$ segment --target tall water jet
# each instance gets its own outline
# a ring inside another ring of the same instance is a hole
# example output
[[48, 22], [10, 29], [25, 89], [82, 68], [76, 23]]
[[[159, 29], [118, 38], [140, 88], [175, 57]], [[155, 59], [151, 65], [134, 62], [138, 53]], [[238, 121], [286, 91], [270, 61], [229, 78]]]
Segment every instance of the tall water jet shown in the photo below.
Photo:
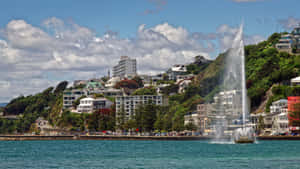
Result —
[[[249, 114], [248, 110], [247, 91], [246, 87], [245, 64], [245, 58], [243, 36], [243, 25], [242, 23], [237, 32], [232, 44], [231, 48], [226, 54], [223, 82], [221, 86], [221, 92], [215, 96], [215, 122], [213, 127], [215, 132], [215, 141], [219, 141], [223, 142], [225, 137], [228, 140], [238, 140], [238, 138], [242, 138], [245, 140], [246, 137], [250, 139], [248, 136], [252, 135], [252, 129], [246, 129], [247, 118]], [[219, 128], [223, 128], [221, 134]]]

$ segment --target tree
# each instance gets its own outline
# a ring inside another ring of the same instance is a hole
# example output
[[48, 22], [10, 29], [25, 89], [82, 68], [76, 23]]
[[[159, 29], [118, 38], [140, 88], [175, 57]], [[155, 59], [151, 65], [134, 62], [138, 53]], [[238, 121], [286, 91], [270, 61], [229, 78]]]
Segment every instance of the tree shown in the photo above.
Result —
[[119, 82], [115, 85], [115, 88], [119, 89], [120, 88], [136, 89], [140, 88], [139, 87], [139, 85], [136, 81], [132, 80], [123, 80]]
[[133, 95], [156, 95], [157, 93], [156, 94], [156, 89], [153, 87], [144, 87], [146, 88], [141, 88], [136, 90], [131, 94]]
[[62, 92], [67, 88], [68, 84], [68, 82], [67, 81], [63, 81], [59, 83], [56, 87], [54, 91], [54, 94], [57, 95], [57, 94]]
[[144, 85], [143, 81], [139, 76], [135, 76], [135, 77], [131, 79], [133, 80], [138, 84], [139, 88], [144, 87]]
[[86, 98], [86, 96], [84, 95], [80, 97], [73, 102], [72, 106], [76, 109], [79, 104], [80, 104], [80, 100], [84, 98]]
[[126, 122], [126, 113], [124, 107], [124, 105], [122, 105], [120, 112], [117, 112], [117, 119], [116, 117], [117, 123], [117, 128], [123, 130], [125, 129], [125, 126], [124, 126]]
[[190, 131], [194, 131], [197, 130], [197, 126], [193, 123], [187, 123], [189, 124], [185, 125], [185, 129]]
[[265, 127], [264, 120], [263, 116], [260, 115], [258, 121], [258, 129], [260, 133], [262, 130], [264, 130]]

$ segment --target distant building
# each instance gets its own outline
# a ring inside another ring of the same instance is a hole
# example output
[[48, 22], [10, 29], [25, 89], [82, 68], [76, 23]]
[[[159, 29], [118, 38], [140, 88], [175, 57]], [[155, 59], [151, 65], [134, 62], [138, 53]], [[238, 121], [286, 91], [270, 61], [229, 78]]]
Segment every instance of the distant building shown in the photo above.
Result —
[[287, 35], [282, 35], [282, 36], [277, 44], [275, 45], [278, 50], [281, 51], [282, 51], [290, 53], [292, 52], [293, 45], [294, 43], [293, 38], [291, 34], [285, 34]]
[[121, 56], [119, 63], [115, 66], [113, 68], [113, 77], [120, 77], [121, 79], [124, 78], [129, 78], [133, 77], [137, 75], [137, 72], [136, 59], [131, 59], [127, 56]]
[[[229, 124], [237, 123], [237, 120], [241, 118], [242, 116], [242, 92], [239, 90], [231, 90], [227, 91], [223, 91], [214, 96], [214, 101], [212, 105], [214, 108], [216, 116], [217, 115], [226, 115], [226, 117], [229, 122]], [[248, 105], [250, 105], [249, 102]], [[250, 109], [249, 106], [248, 109]]]
[[210, 129], [211, 114], [212, 108], [211, 104], [199, 104], [197, 105], [197, 109], [195, 112], [191, 112], [187, 113], [184, 117], [184, 125], [186, 125], [190, 123], [195, 124], [193, 125], [197, 126], [197, 130], [201, 132], [202, 133], [208, 133]]
[[190, 112], [188, 113], [184, 116], [184, 125], [187, 125], [191, 123], [192, 124], [198, 127], [197, 128], [201, 127], [200, 126], [200, 121], [199, 114], [196, 112]]
[[280, 134], [289, 132], [288, 117], [287, 105], [283, 106], [282, 106], [280, 111], [281, 113], [274, 115], [272, 121], [273, 119], [272, 130], [272, 131], [276, 133], [276, 134]]
[[291, 85], [294, 86], [300, 85], [300, 76], [298, 77], [294, 77], [296, 78], [291, 79]]
[[74, 87], [82, 85], [86, 85], [88, 81], [86, 80], [75, 80], [73, 83], [73, 85]]
[[289, 97], [288, 98], [288, 112], [289, 126], [292, 131], [300, 132], [299, 128], [300, 126], [299, 124], [300, 120], [299, 113], [300, 115], [300, 96], [291, 96]]
[[288, 101], [287, 99], [280, 99], [280, 100], [273, 102], [271, 106], [270, 107], [270, 113], [273, 114], [278, 114], [283, 113], [280, 111], [284, 110], [281, 108], [286, 107], [287, 107]]
[[102, 83], [98, 81], [91, 81], [87, 82], [87, 83], [85, 87], [87, 90], [92, 91], [90, 90], [95, 90], [104, 89], [104, 87]]
[[82, 96], [87, 95], [87, 91], [86, 91], [82, 89], [66, 89], [63, 93], [63, 108], [66, 109], [72, 108], [73, 104], [73, 102]]
[[119, 77], [113, 77], [111, 78], [106, 82], [105, 87], [109, 88], [113, 88], [120, 80], [121, 82], [121, 78]]
[[113, 103], [105, 98], [95, 98], [97, 99], [91, 98], [84, 98], [80, 100], [80, 103], [77, 108], [77, 112], [80, 113], [91, 113], [98, 110], [106, 108], [110, 108]]
[[185, 75], [187, 71], [187, 69], [185, 65], [181, 65], [177, 64], [178, 65], [175, 65], [167, 71], [168, 76], [169, 78], [169, 80], [173, 80], [175, 81], [177, 80], [177, 76], [180, 75]]
[[299, 53], [300, 51], [300, 24], [294, 28], [292, 32], [292, 33], [294, 40], [294, 47], [296, 48], [296, 52]]
[[[292, 34], [288, 34], [282, 35], [278, 42], [275, 46], [279, 51], [290, 52], [288, 53], [296, 52], [296, 53], [300, 52], [300, 25], [299, 25], [295, 27], [291, 33]], [[292, 50], [295, 49], [295, 51]]]
[[208, 129], [209, 131], [210, 125], [210, 120], [212, 119], [210, 119], [212, 108], [211, 104], [198, 104], [197, 107], [197, 113], [199, 114], [200, 130], [202, 133], [207, 131]]
[[116, 116], [118, 117], [120, 116], [120, 112], [123, 110], [125, 114], [125, 120], [129, 120], [132, 115], [134, 115], [135, 111], [135, 109], [139, 106], [137, 105], [142, 105], [148, 103], [150, 100], [153, 104], [158, 105], [166, 105], [167, 103], [166, 99], [165, 101], [162, 95], [137, 95], [135, 96], [126, 96], [116, 97]]

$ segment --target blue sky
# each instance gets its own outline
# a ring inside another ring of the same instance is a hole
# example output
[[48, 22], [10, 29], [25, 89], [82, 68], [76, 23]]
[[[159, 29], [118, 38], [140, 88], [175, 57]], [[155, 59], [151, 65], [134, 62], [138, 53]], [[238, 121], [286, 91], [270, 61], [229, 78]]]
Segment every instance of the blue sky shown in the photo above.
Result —
[[245, 44], [255, 44], [265, 39], [274, 32], [288, 31], [300, 21], [299, 0], [190, 0], [186, 1], [180, 0], [90, 0], [53, 0], [49, 1], [43, 0], [7, 0], [2, 2], [0, 9], [1, 13], [0, 18], [0, 102], [6, 102], [14, 97], [36, 93], [63, 80], [88, 79], [102, 76], [118, 62], [120, 55], [127, 55], [137, 59], [139, 74], [153, 74], [165, 71], [174, 64], [183, 64], [192, 62], [195, 55], [202, 55], [213, 60], [220, 53], [231, 47], [233, 39], [242, 21], [244, 25], [244, 38]]
[[[161, 5], [160, 9], [157, 10], [156, 1], [142, 0], [117, 1], [115, 0], [110, 1], [106, 0], [91, 0], [85, 1], [81, 0], [53, 0], [49, 1], [33, 0], [20, 1], [18, 0], [3, 1], [0, 8], [1, 12], [0, 19], [0, 26], [3, 27], [10, 21], [14, 19], [25, 19], [28, 23], [39, 26], [41, 22], [47, 18], [52, 17], [68, 20], [72, 20], [78, 24], [93, 29], [99, 34], [103, 33], [108, 29], [119, 32], [122, 37], [131, 37], [135, 35], [137, 27], [141, 24], [145, 24], [151, 26], [165, 22], [175, 25], [182, 26], [191, 31], [196, 32], [214, 32], [217, 27], [221, 24], [238, 25], [244, 18], [245, 26], [245, 32], [249, 34], [260, 34], [264, 36], [270, 35], [273, 32], [282, 30], [276, 21], [279, 19], [284, 19], [291, 16], [296, 17], [300, 17], [298, 0], [269, 0], [254, 2], [235, 2], [231, 0], [189, 0], [188, 2], [180, 0], [164, 1], [166, 5]], [[144, 14], [148, 10], [157, 11], [153, 14]]]

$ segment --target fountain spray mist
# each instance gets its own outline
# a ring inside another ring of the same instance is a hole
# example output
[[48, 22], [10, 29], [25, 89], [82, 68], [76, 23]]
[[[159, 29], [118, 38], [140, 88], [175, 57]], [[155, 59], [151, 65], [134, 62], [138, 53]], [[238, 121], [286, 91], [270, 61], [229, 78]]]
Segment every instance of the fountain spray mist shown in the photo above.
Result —
[[[216, 97], [219, 101], [214, 103], [216, 108], [215, 121], [214, 125], [215, 133], [215, 141], [219, 141], [224, 142], [224, 138], [228, 138], [230, 136], [229, 133], [233, 133], [233, 129], [234, 130], [239, 131], [237, 137], [251, 135], [251, 129], [246, 129], [246, 126], [248, 114], [248, 105], [246, 84], [245, 65], [245, 57], [243, 37], [243, 24], [241, 24], [232, 43], [231, 47], [228, 51], [226, 55], [225, 62], [225, 66], [221, 91]], [[234, 127], [237, 123], [241, 124], [241, 128], [238, 129]]]

